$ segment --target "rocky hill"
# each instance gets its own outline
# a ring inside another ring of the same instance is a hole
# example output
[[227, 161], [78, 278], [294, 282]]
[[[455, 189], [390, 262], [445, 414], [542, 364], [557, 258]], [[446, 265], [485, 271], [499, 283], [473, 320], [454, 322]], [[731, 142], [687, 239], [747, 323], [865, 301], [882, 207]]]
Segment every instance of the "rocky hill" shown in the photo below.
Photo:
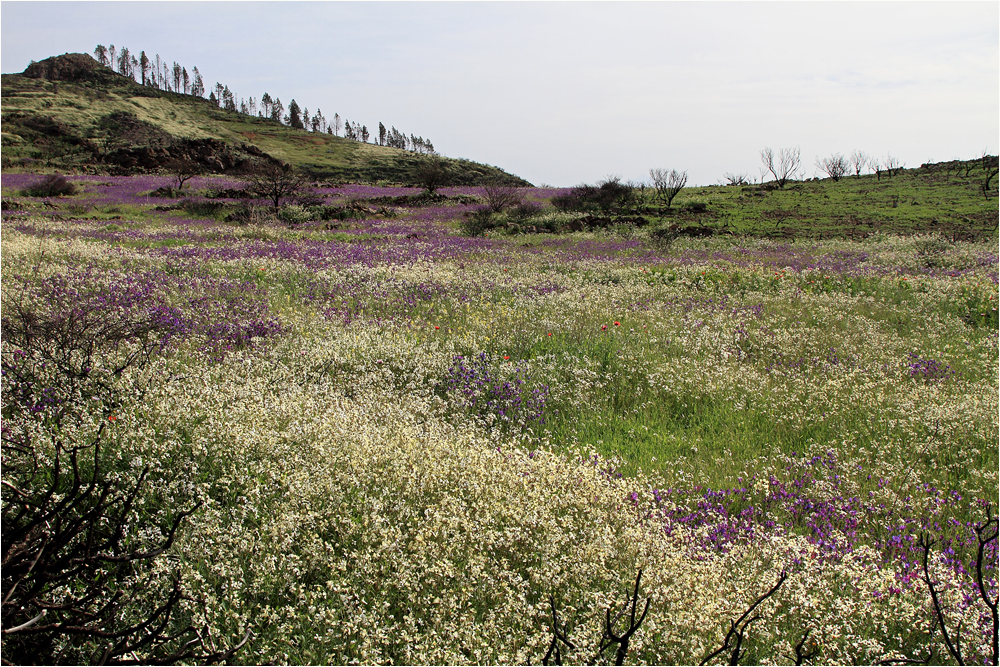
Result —
[[56, 170], [84, 173], [136, 174], [162, 171], [179, 161], [194, 163], [210, 173], [237, 174], [256, 161], [282, 161], [307, 171], [313, 178], [351, 182], [389, 182], [406, 184], [416, 182], [420, 170], [432, 162], [439, 162], [447, 185], [475, 185], [497, 180], [515, 185], [531, 184], [496, 167], [463, 160], [415, 154], [409, 151], [354, 141], [331, 135], [297, 130], [277, 122], [226, 111], [207, 99], [154, 89], [120, 75], [85, 54], [66, 54], [30, 64], [21, 74], [2, 74], [2, 166], [5, 171], [33, 171]]

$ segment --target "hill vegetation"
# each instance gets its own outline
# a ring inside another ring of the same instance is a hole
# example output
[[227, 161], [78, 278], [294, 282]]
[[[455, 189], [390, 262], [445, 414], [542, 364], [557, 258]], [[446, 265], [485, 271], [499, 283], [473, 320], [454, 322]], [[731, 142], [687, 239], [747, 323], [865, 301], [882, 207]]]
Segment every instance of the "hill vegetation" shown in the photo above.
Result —
[[158, 89], [117, 73], [84, 54], [66, 54], [35, 63], [22, 73], [2, 75], [3, 123], [3, 169], [7, 171], [60, 170], [83, 173], [135, 174], [162, 171], [170, 160], [193, 159], [210, 173], [232, 174], [244, 169], [247, 163], [266, 156], [304, 170], [313, 178], [345, 182], [387, 182], [407, 184], [416, 181], [419, 169], [434, 160], [441, 161], [447, 185], [477, 185], [491, 179], [525, 187], [528, 183], [495, 167], [464, 160], [439, 157], [291, 127], [273, 119], [247, 115], [220, 107], [216, 102], [198, 96]]
[[[298, 129], [125, 78], [79, 53], [36, 63], [23, 75], [4, 75], [0, 348], [3, 479], [2, 661], [8, 664], [492, 664], [998, 664], [998, 281], [996, 156], [907, 168], [886, 159], [867, 175], [835, 155], [821, 165], [830, 178], [799, 181], [797, 150], [761, 151], [774, 181], [686, 187], [686, 172], [653, 168], [648, 186], [612, 177], [571, 188], [530, 188], [500, 170]], [[377, 183], [390, 177], [422, 188]]]

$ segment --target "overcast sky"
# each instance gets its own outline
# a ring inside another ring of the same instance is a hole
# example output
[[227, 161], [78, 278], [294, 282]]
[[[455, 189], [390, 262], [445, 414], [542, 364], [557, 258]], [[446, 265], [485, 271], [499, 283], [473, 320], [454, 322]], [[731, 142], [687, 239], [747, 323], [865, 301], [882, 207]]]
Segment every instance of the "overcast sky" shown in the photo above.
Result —
[[613, 175], [647, 181], [650, 167], [688, 169], [693, 184], [713, 184], [727, 172], [758, 173], [760, 148], [800, 147], [806, 176], [814, 175], [816, 158], [859, 149], [878, 156], [893, 155], [908, 166], [997, 152], [1000, 134], [1000, 2], [610, 2], [2, 2], [0, 6], [2, 72], [20, 72], [32, 61], [67, 52], [93, 53], [96, 44], [123, 46], [200, 70], [208, 88], [221, 81], [240, 97], [259, 99], [263, 92], [332, 118], [334, 113], [377, 130], [378, 122], [430, 139], [441, 154], [497, 165], [536, 184], [568, 186]]

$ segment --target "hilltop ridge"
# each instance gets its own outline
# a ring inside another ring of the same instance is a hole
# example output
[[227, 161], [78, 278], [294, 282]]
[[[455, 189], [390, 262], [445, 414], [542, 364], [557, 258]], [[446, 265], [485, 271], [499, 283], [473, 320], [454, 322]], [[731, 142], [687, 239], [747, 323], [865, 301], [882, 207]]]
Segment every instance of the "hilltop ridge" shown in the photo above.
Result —
[[432, 160], [441, 161], [447, 185], [478, 185], [492, 180], [525, 187], [530, 183], [499, 168], [461, 159], [416, 154], [405, 150], [355, 141], [332, 135], [295, 129], [275, 121], [225, 110], [206, 98], [147, 87], [106, 67], [87, 54], [67, 53], [30, 64], [21, 74], [2, 74], [2, 168], [9, 171], [50, 169], [84, 173], [150, 173], [163, 169], [168, 162], [181, 158], [194, 160], [210, 173], [236, 173], [254, 159], [280, 160], [299, 168], [318, 179], [357, 182], [390, 182], [406, 184], [415, 182], [418, 170]]

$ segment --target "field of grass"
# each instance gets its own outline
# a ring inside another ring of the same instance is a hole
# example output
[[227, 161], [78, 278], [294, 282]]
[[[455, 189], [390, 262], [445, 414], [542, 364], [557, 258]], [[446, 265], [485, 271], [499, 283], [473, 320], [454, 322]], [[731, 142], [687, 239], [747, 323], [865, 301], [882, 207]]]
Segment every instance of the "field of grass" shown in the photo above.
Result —
[[827, 179], [790, 183], [784, 189], [770, 190], [756, 186], [695, 188], [685, 189], [674, 205], [681, 207], [692, 201], [707, 203], [707, 211], [701, 218], [706, 225], [742, 234], [762, 234], [781, 237], [821, 237], [825, 236], [862, 237], [877, 231], [904, 234], [927, 232], [962, 238], [986, 238], [997, 232], [996, 200], [982, 196], [983, 169], [971, 162], [932, 164], [904, 171], [894, 176], [868, 174], [844, 178], [837, 182]]
[[[639, 569], [650, 612], [629, 644], [629, 663], [697, 664], [721, 645], [731, 623], [786, 573], [787, 581], [761, 605], [744, 645], [744, 663], [794, 664], [798, 641], [822, 664], [949, 657], [923, 577], [921, 535], [937, 540], [928, 558], [948, 629], [959, 627], [966, 661], [982, 664], [994, 653], [996, 625], [976, 586], [977, 527], [996, 514], [998, 497], [998, 268], [995, 201], [974, 192], [974, 178], [922, 168], [880, 181], [869, 178], [799, 183], [761, 195], [735, 187], [688, 188], [649, 225], [557, 234], [497, 232], [470, 238], [459, 232], [477, 205], [475, 188], [446, 188], [424, 207], [384, 204], [414, 189], [351, 185], [316, 190], [326, 205], [346, 213], [295, 225], [237, 225], [223, 220], [239, 203], [205, 198], [233, 181], [196, 178], [185, 200], [149, 197], [168, 178], [73, 177], [79, 193], [46, 201], [18, 194], [36, 176], [3, 174], [4, 518], [24, 463], [10, 443], [26, 443], [43, 462], [60, 443], [103, 440], [104, 465], [117, 480], [132, 480], [149, 468], [131, 539], [138, 545], [157, 540], [179, 511], [191, 509], [166, 557], [129, 580], [152, 598], [178, 576], [187, 595], [174, 622], [190, 623], [224, 647], [251, 635], [235, 659], [245, 663], [540, 663], [552, 640], [552, 605], [573, 648], [562, 646], [567, 663], [594, 661], [609, 606], [626, 601]], [[114, 323], [155, 318], [164, 338], [149, 364], [111, 373], [135, 348], [107, 345], [85, 378], [107, 378], [108, 392], [78, 408], [71, 424], [52, 415], [76, 396], [42, 363], [45, 341], [10, 340], [9, 321], [19, 311], [56, 323], [94, 312]], [[665, 241], [654, 232], [678, 222], [731, 232]], [[982, 558], [986, 597], [997, 599], [997, 549], [993, 539]], [[546, 204], [557, 190], [525, 189], [556, 228], [569, 218]], [[64, 659], [88, 661], [98, 645], [59, 640]], [[44, 379], [26, 392], [9, 378], [14, 368]], [[766, 238], [771, 210], [784, 212], [777, 227], [795, 238]], [[704, 214], [684, 208], [692, 200], [708, 204]], [[866, 232], [836, 239], [847, 225]], [[614, 661], [612, 648], [595, 661]]]

